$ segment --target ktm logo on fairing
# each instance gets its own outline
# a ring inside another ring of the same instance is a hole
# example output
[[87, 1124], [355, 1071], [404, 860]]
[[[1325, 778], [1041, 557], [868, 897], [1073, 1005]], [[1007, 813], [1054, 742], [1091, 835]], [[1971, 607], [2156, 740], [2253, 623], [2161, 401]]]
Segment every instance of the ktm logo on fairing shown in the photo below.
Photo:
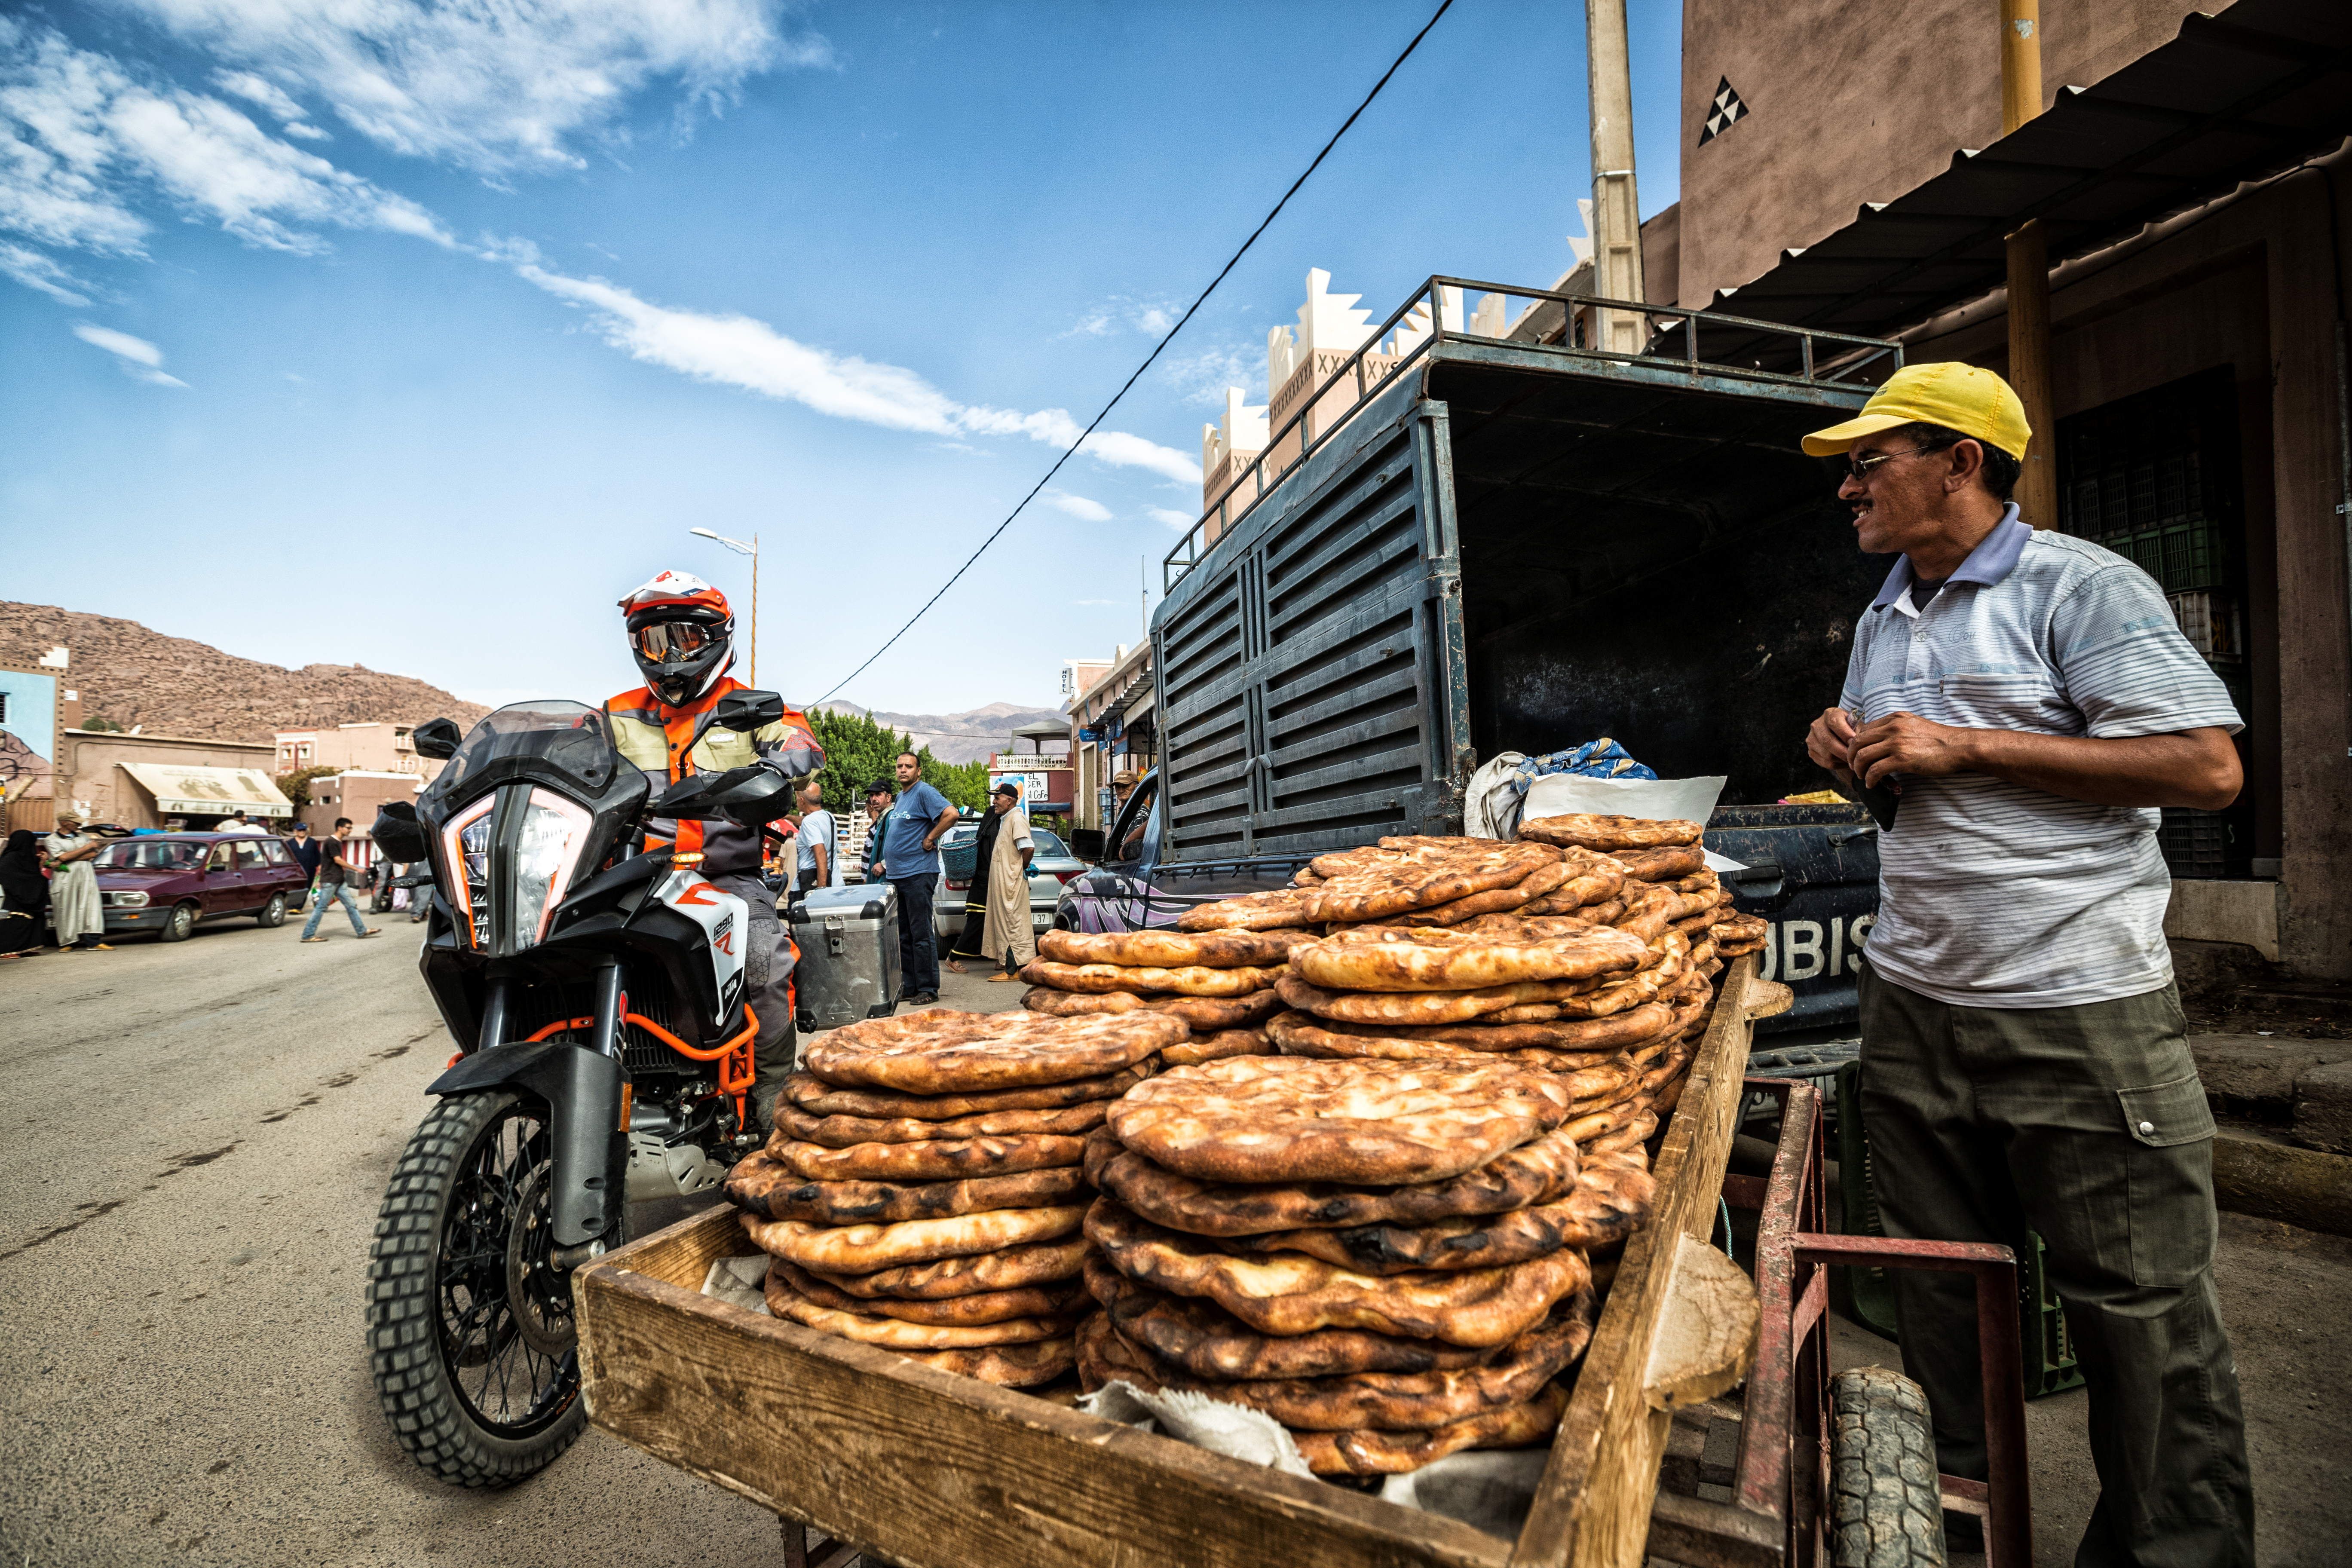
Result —
[[706, 893], [716, 895], [719, 892], [711, 882], [700, 881], [691, 885], [677, 896], [676, 902], [680, 905], [694, 906], [714, 906], [718, 898], [698, 896]]

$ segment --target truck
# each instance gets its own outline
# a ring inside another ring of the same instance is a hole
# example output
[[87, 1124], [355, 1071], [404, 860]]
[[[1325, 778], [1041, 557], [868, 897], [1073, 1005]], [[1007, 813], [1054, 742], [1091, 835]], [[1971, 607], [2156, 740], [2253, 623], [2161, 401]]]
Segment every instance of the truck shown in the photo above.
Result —
[[[1171, 551], [1150, 632], [1160, 721], [1160, 756], [1106, 836], [1103, 861], [1066, 888], [1056, 922], [1081, 931], [1170, 924], [1192, 904], [1281, 884], [1313, 856], [1395, 835], [1462, 833], [1466, 790], [1482, 760], [1510, 751], [1534, 756], [1608, 736], [1661, 776], [1728, 775], [1704, 843], [1744, 867], [1725, 876], [1737, 907], [1770, 922], [1763, 973], [1790, 984], [1796, 1005], [1759, 1028], [1837, 1032], [1855, 1019], [1854, 974], [1876, 906], [1876, 830], [1860, 804], [1779, 804], [1833, 784], [1804, 752], [1805, 728], [1840, 693], [1854, 622], [1892, 562], [1859, 554], [1830, 466], [1800, 451], [1801, 435], [1849, 416], [1903, 360], [1900, 343], [1672, 308], [1433, 276], [1319, 384], [1207, 516]], [[1595, 316], [1626, 310], [1647, 319], [1647, 351], [1625, 355], [1587, 346]], [[1515, 319], [1487, 298], [1465, 331], [1462, 304], [1475, 295], [1529, 301]]]

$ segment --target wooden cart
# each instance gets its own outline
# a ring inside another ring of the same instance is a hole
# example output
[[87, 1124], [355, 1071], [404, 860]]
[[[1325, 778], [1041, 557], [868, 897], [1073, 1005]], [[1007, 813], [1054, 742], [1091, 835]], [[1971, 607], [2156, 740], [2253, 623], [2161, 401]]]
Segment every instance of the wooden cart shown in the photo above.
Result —
[[[717, 1208], [615, 1251], [575, 1276], [585, 1397], [594, 1424], [636, 1447], [877, 1557], [910, 1568], [1134, 1568], [1162, 1563], [1194, 1568], [1387, 1568], [1410, 1564], [1509, 1568], [1536, 1563], [1635, 1568], [1643, 1560], [1672, 1418], [1646, 1395], [1651, 1358], [1675, 1289], [1685, 1237], [1702, 1243], [1714, 1232], [1732, 1133], [1738, 1119], [1753, 1009], [1780, 989], [1756, 980], [1753, 956], [1723, 971], [1720, 1001], [1654, 1164], [1660, 1192], [1654, 1223], [1629, 1242], [1573, 1390], [1535, 1501], [1517, 1541], [1310, 1479], [1287, 1476], [722, 1303], [699, 1292], [712, 1261], [750, 1250], [731, 1209]], [[1666, 1533], [1703, 1563], [1780, 1560], [1787, 1516], [1669, 1498]]]

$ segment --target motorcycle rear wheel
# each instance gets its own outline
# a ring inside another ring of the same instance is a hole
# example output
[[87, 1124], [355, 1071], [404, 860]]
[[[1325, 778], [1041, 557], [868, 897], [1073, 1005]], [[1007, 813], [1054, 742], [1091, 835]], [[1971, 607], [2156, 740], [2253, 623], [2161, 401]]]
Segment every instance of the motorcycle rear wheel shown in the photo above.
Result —
[[544, 1468], [575, 1442], [585, 1424], [569, 1279], [547, 1268], [550, 1121], [544, 1104], [507, 1089], [446, 1097], [429, 1112], [402, 1154], [380, 1210], [370, 1262], [367, 1317], [371, 1370], [383, 1408], [401, 1446], [426, 1471], [455, 1485], [488, 1489], [515, 1484]]

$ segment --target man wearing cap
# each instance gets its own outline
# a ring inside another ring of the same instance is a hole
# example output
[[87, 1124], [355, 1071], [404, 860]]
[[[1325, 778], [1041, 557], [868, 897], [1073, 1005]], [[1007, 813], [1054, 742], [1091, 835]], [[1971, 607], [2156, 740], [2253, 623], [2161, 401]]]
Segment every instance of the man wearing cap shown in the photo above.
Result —
[[105, 846], [99, 837], [85, 832], [79, 816], [68, 812], [55, 815], [53, 832], [42, 841], [43, 859], [50, 870], [49, 903], [54, 942], [65, 952], [113, 951], [103, 940], [104, 923], [100, 894], [95, 878], [94, 859]]
[[[2239, 719], [2221, 684], [2182, 636], [2157, 584], [2123, 556], [2021, 518], [2011, 497], [2032, 436], [2015, 393], [1992, 372], [1953, 362], [1904, 367], [1852, 419], [1803, 438], [1808, 454], [1840, 457], [1860, 550], [1899, 556], [1856, 626], [1844, 692], [1807, 733], [1812, 760], [1881, 795], [1881, 905], [1860, 979], [1864, 1112], [1880, 1216], [1889, 1236], [2014, 1244], [2039, 1231], [2090, 1391], [2091, 1450], [2103, 1489], [2075, 1560], [2080, 1564], [2252, 1564], [2252, 1515], [2236, 1371], [2215, 1298], [2211, 1121], [2192, 1061], [2162, 926], [2170, 881], [2155, 839], [2160, 806], [2224, 807], [2240, 791]], [[1942, 1469], [1978, 1479], [1987, 1476], [1972, 1284], [1965, 1273], [1894, 1272], [1906, 1370], [1927, 1390]]]

